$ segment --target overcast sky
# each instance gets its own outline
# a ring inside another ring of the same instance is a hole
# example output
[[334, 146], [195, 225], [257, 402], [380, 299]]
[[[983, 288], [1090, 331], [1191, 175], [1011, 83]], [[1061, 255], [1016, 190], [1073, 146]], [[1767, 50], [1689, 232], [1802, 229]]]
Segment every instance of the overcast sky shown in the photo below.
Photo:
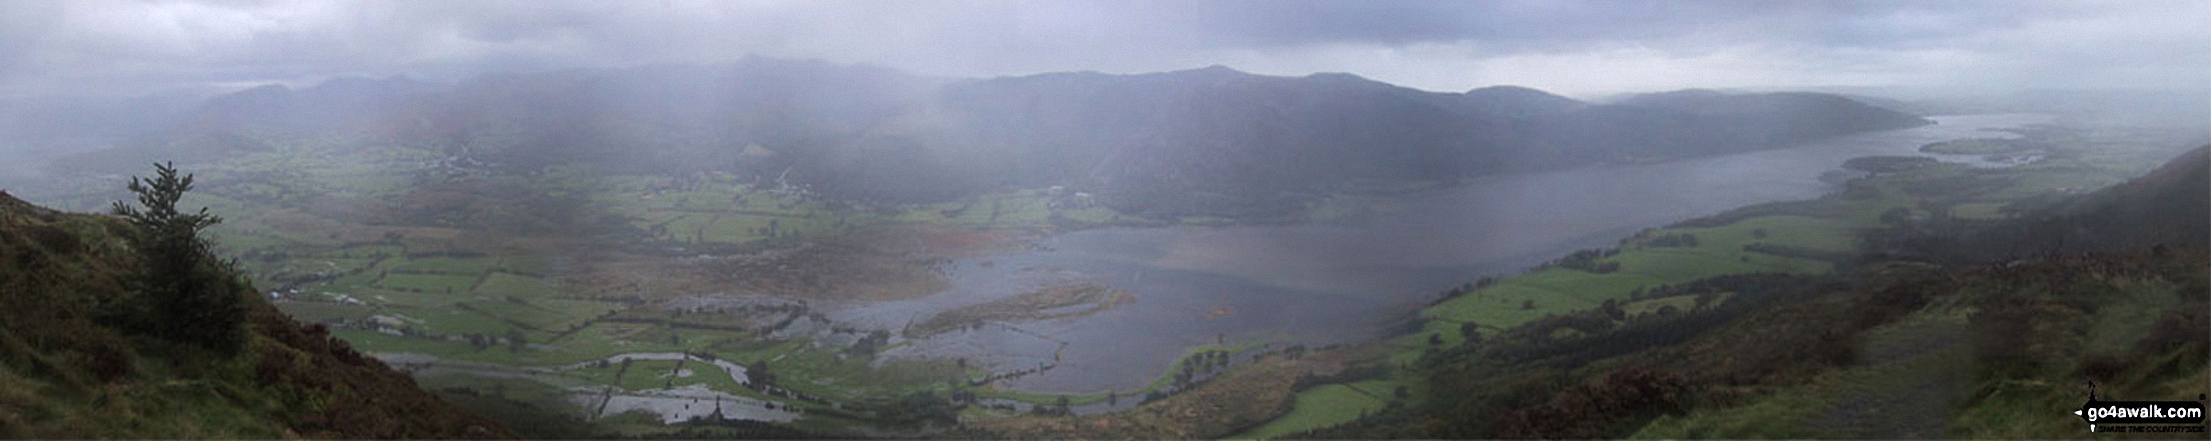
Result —
[[936, 75], [990, 76], [1078, 70], [1127, 73], [1185, 69], [1220, 64], [1251, 72], [1284, 75], [1341, 71], [1426, 90], [1455, 91], [1496, 84], [1524, 85], [1575, 95], [1701, 87], [1766, 88], [1833, 86], [1900, 86], [2000, 88], [2202, 87], [2211, 82], [2211, 0], [2033, 1], [1466, 1], [1247, 1], [946, 1], [668, 1], [548, 2], [430, 1], [310, 2], [234, 0], [164, 1], [0, 0], [0, 95], [139, 94], [183, 87], [239, 87], [270, 82], [304, 83], [345, 74], [455, 79], [482, 72], [729, 61], [750, 54], [871, 64]]

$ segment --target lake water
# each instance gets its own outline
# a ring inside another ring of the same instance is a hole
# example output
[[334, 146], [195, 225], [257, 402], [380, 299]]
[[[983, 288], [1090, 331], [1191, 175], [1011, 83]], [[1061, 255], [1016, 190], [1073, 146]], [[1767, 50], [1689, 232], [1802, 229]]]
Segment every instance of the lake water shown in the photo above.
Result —
[[829, 313], [835, 319], [895, 330], [945, 309], [1013, 294], [1033, 287], [1073, 280], [1101, 281], [1136, 295], [1134, 303], [1087, 317], [1007, 323], [915, 340], [888, 352], [890, 356], [951, 356], [1007, 372], [1051, 366], [1041, 372], [1001, 381], [1000, 386], [1039, 392], [1135, 391], [1162, 373], [1190, 346], [1216, 343], [1293, 342], [1317, 345], [1379, 339], [1437, 293], [1483, 275], [1509, 273], [1578, 248], [1609, 246], [1635, 231], [1755, 203], [1814, 198], [1838, 187], [1830, 176], [1848, 158], [1869, 155], [1918, 155], [1921, 144], [1952, 139], [1991, 136], [1986, 130], [2050, 121], [2041, 115], [1962, 115], [1933, 118], [1937, 125], [1834, 139], [1787, 148], [1652, 164], [1598, 166], [1550, 172], [1487, 177], [1456, 186], [1397, 197], [1404, 210], [1346, 225], [1125, 228], [1079, 231], [1044, 239], [1041, 250], [979, 257], [952, 264], [953, 288], [921, 299], [840, 307]]

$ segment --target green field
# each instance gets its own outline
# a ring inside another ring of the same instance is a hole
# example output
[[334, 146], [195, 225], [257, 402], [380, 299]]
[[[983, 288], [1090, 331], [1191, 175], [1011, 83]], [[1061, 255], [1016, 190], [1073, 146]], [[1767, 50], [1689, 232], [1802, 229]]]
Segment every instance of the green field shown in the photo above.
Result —
[[1998, 210], [2007, 204], [1999, 203], [1980, 202], [1962, 204], [1952, 207], [1951, 215], [1962, 219], [1981, 220], [2000, 220], [2008, 217], [2008, 215]]
[[472, 292], [483, 295], [500, 298], [511, 297], [533, 297], [548, 296], [556, 292], [552, 285], [538, 278], [504, 272], [495, 272], [489, 274], [480, 285], [475, 286]]
[[[1508, 328], [1540, 317], [1597, 307], [1607, 300], [1624, 301], [1633, 291], [1720, 275], [1765, 272], [1819, 274], [1833, 270], [1828, 262], [1745, 251], [1742, 246], [1757, 242], [1826, 251], [1846, 251], [1853, 248], [1853, 225], [1842, 221], [1786, 215], [1754, 217], [1720, 227], [1658, 229], [1627, 241], [1627, 249], [1597, 262], [1619, 262], [1619, 270], [1607, 274], [1553, 267], [1504, 279], [1496, 284], [1422, 309], [1421, 316], [1428, 319], [1421, 332], [1392, 340], [1402, 347], [1426, 347], [1429, 334], [1441, 336], [1444, 346], [1454, 346], [1463, 341], [1459, 328], [1462, 323], [1474, 322], [1486, 329]], [[1646, 245], [1648, 238], [1671, 234], [1693, 234], [1699, 240], [1696, 247], [1659, 247]], [[1402, 352], [1392, 358], [1403, 362], [1417, 357], [1418, 353]]]
[[376, 285], [384, 289], [429, 293], [467, 293], [475, 284], [479, 277], [475, 275], [467, 275], [432, 273], [387, 273]]
[[435, 257], [431, 258], [408, 259], [391, 268], [395, 271], [438, 274], [461, 275], [473, 277], [486, 271], [492, 267], [493, 260], [488, 258], [466, 258]]
[[1391, 399], [1395, 384], [1384, 381], [1375, 380], [1346, 384], [1327, 384], [1297, 392], [1291, 411], [1249, 431], [1227, 437], [1233, 439], [1266, 439], [1301, 434], [1307, 431], [1341, 424], [1382, 410]]

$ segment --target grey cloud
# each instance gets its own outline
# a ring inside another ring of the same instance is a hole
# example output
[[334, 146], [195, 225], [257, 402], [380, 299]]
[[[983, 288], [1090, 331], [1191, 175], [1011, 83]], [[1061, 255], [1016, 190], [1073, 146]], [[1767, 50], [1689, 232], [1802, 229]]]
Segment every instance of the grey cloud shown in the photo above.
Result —
[[[2013, 75], [2012, 80], [2060, 85], [2100, 78], [2148, 78], [2177, 83], [2211, 62], [2211, 35], [2194, 28], [2211, 18], [2211, 2], [2181, 0], [2103, 3], [1978, 0], [1944, 1], [1142, 1], [1126, 2], [998, 1], [889, 2], [515, 1], [268, 2], [250, 1], [62, 2], [31, 0], [0, 4], [0, 94], [169, 85], [307, 80], [337, 74], [461, 76], [492, 70], [597, 67], [666, 62], [713, 63], [753, 54], [864, 63], [950, 75], [1011, 75], [1053, 70], [1150, 71], [1242, 62], [1282, 72], [1347, 71], [1379, 78], [1442, 78], [1421, 72], [1547, 57], [1602, 63], [1615, 51], [1708, 64], [1713, 72], [1769, 69], [1766, 78], [1800, 74], [1805, 85], [1837, 80], [1816, 75], [1828, 67], [1897, 71], [1892, 77], [1954, 82], [1977, 68], [2043, 70]], [[1463, 83], [1408, 84], [1433, 89], [1466, 89]], [[1962, 58], [2000, 64], [1958, 66]]]

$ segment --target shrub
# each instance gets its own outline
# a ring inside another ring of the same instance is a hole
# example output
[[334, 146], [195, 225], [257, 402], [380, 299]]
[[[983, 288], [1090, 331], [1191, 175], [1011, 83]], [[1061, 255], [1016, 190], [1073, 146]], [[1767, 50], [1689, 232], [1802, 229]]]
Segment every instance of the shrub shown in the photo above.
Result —
[[1611, 372], [1602, 377], [1589, 380], [1568, 389], [1543, 405], [1515, 410], [1499, 416], [1495, 428], [1495, 436], [1501, 438], [1606, 438], [1619, 436], [1617, 430], [1662, 414], [1685, 412], [1691, 400], [1690, 382], [1680, 374], [1641, 367], [1632, 367]]

